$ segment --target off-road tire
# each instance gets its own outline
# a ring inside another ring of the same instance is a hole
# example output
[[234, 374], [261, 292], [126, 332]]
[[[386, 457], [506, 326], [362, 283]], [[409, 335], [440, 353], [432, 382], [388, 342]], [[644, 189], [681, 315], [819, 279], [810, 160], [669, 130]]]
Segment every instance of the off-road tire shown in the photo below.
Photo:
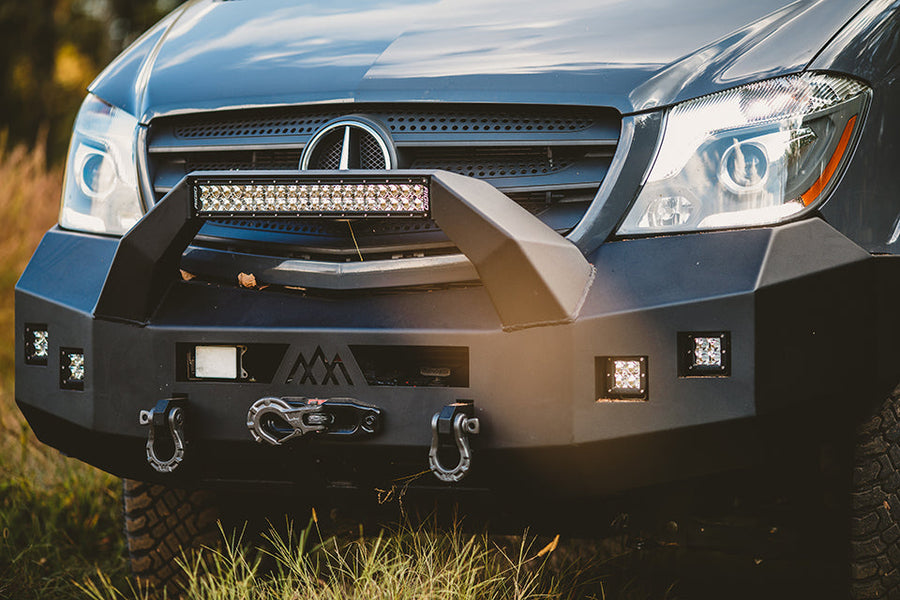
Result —
[[184, 572], [177, 562], [182, 555], [203, 546], [212, 546], [218, 538], [218, 527], [219, 509], [215, 495], [208, 491], [201, 490], [189, 491], [126, 479], [123, 486], [124, 524], [131, 569], [136, 579], [142, 584], [158, 590], [165, 588], [174, 593], [184, 586]]
[[850, 507], [850, 583], [851, 597], [856, 600], [875, 598], [900, 598], [900, 504], [900, 385], [874, 413], [857, 427], [852, 476]]

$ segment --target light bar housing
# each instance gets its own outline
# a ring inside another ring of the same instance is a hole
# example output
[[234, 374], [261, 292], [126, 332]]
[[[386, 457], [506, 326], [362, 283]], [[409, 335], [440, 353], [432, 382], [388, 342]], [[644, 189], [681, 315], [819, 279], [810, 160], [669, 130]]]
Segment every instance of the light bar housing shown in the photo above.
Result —
[[[281, 171], [232, 172], [198, 171], [185, 176], [121, 239], [93, 311], [95, 318], [145, 324], [174, 282], [179, 280], [182, 255], [207, 220], [229, 215], [247, 218], [326, 216], [332, 218], [397, 217], [431, 218], [472, 264], [488, 293], [504, 328], [515, 329], [570, 322], [578, 316], [596, 273], [579, 248], [487, 182], [440, 170], [383, 172], [362, 170], [345, 172], [319, 171], [288, 173]], [[402, 186], [423, 186], [418, 192], [428, 191], [428, 205], [407, 210], [359, 211], [347, 203], [330, 212], [287, 207], [282, 211], [269, 210], [267, 199], [260, 207], [247, 205], [244, 211], [213, 209], [202, 204], [203, 186], [272, 185], [277, 208], [278, 186], [303, 185], [340, 186], [369, 184]]]
[[193, 204], [196, 215], [202, 218], [219, 217], [246, 217], [250, 216], [300, 218], [364, 218], [368, 217], [387, 218], [428, 218], [430, 214], [430, 179], [424, 176], [378, 176], [330, 174], [307, 174], [259, 178], [237, 177], [225, 179], [197, 177], [193, 182]]

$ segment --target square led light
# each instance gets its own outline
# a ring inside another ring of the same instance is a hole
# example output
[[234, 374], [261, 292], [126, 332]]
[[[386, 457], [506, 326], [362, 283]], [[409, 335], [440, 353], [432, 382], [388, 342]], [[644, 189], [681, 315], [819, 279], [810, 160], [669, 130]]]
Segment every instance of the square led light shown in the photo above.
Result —
[[266, 179], [198, 179], [194, 186], [194, 203], [198, 216], [260, 216], [327, 217], [331, 218], [376, 216], [381, 217], [427, 217], [430, 211], [429, 180], [423, 177], [368, 178], [342, 175], [328, 178], [318, 177]]
[[730, 375], [730, 332], [678, 332], [678, 352], [679, 376], [684, 377], [725, 376]]
[[198, 379], [237, 380], [242, 372], [240, 364], [241, 347], [233, 345], [198, 345], [194, 347], [193, 376]]
[[693, 366], [721, 368], [722, 363], [722, 348], [721, 339], [717, 337], [694, 337], [693, 342], [694, 347], [693, 354]]
[[24, 333], [25, 351], [24, 356], [26, 364], [46, 366], [49, 358], [49, 332], [46, 324], [26, 324]]
[[613, 372], [614, 388], [623, 390], [638, 391], [642, 390], [641, 371], [641, 363], [637, 360], [613, 360]]
[[60, 386], [62, 389], [79, 390], [83, 390], [86, 376], [85, 365], [85, 359], [83, 349], [77, 348], [60, 348]]
[[84, 372], [84, 356], [80, 353], [68, 353], [69, 373], [69, 378], [74, 381], [79, 381], [83, 382], [85, 373]]
[[646, 356], [624, 356], [622, 357], [596, 357], [595, 362], [596, 390], [598, 401], [646, 401], [648, 397], [648, 360]]

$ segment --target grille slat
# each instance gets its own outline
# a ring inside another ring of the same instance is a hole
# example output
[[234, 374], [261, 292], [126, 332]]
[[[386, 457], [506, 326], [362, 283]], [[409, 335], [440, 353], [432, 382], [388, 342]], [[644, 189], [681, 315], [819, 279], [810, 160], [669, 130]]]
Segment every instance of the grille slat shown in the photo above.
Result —
[[[410, 109], [405, 112], [384, 111], [383, 107], [373, 107], [374, 110], [359, 110], [383, 122], [393, 134], [409, 132], [453, 133], [461, 131], [507, 133], [567, 133], [584, 131], [596, 125], [595, 113], [584, 109], [536, 108], [524, 110], [511, 107], [486, 109], [470, 108], [454, 110], [434, 109]], [[355, 110], [339, 110], [298, 115], [296, 109], [272, 109], [270, 115], [262, 117], [249, 117], [242, 112], [196, 116], [184, 119], [174, 125], [173, 132], [176, 137], [184, 139], [202, 139], [232, 137], [244, 139], [256, 137], [310, 135], [326, 122], [353, 112]]]
[[398, 146], [414, 145], [476, 143], [495, 144], [570, 144], [587, 143], [615, 147], [619, 136], [620, 120], [618, 113], [608, 109], [591, 109], [570, 107], [486, 106], [450, 105], [425, 109], [420, 107], [375, 105], [354, 105], [343, 107], [331, 107], [328, 111], [305, 107], [264, 109], [178, 116], [153, 120], [149, 152], [204, 150], [255, 144], [287, 144], [302, 148], [315, 132], [329, 121], [353, 114], [365, 114], [387, 127]]
[[323, 124], [334, 117], [327, 113], [300, 116], [286, 116], [282, 118], [242, 118], [238, 116], [227, 119], [222, 119], [218, 116], [212, 117], [195, 117], [175, 125], [172, 131], [176, 137], [186, 139], [197, 139], [231, 137], [244, 139], [252, 137], [300, 135], [306, 134], [311, 135]]
[[[346, 106], [273, 108], [175, 116], [156, 119], [150, 123], [148, 149], [153, 187], [159, 198], [190, 172], [200, 170], [238, 171], [255, 169], [298, 170], [302, 150], [317, 131], [336, 118], [361, 114], [389, 129], [397, 150], [398, 168], [441, 169], [488, 181], [562, 234], [577, 224], [606, 175], [617, 143], [622, 119], [613, 109], [547, 106], [489, 105], [352, 105]], [[248, 221], [231, 220], [207, 223], [202, 233], [206, 236], [265, 246], [269, 252], [308, 256], [316, 260], [357, 260], [355, 243], [372, 256], [384, 251], [417, 254], [420, 249], [441, 248], [444, 253], [450, 241], [433, 225], [405, 230], [396, 225], [365, 221], [354, 228], [356, 243], [345, 223], [334, 227], [300, 221]], [[320, 140], [310, 160], [311, 168], [339, 169], [344, 130], [340, 127]], [[376, 140], [360, 139], [359, 156], [350, 156], [351, 164], [365, 168], [385, 162]]]
[[442, 169], [473, 177], [482, 178], [541, 175], [558, 172], [572, 166], [584, 152], [572, 152], [554, 153], [545, 148], [530, 148], [519, 150], [510, 150], [502, 148], [496, 148], [489, 151], [478, 149], [458, 149], [439, 151], [423, 152], [412, 161], [411, 168], [418, 169]]
[[[405, 168], [422, 169], [439, 169], [487, 180], [502, 190], [541, 189], [576, 186], [597, 187], [605, 176], [609, 159], [599, 160], [585, 156], [585, 151], [565, 154], [555, 154], [552, 159], [548, 158], [546, 148], [512, 153], [502, 148], [492, 149], [469, 153], [454, 148], [435, 152], [433, 148], [423, 153], [416, 153], [412, 159], [403, 164]], [[159, 196], [166, 193], [188, 173], [201, 170], [228, 171], [263, 169], [296, 171], [300, 155], [299, 151], [283, 152], [274, 158], [261, 150], [253, 155], [236, 156], [231, 161], [226, 153], [204, 153], [187, 157], [155, 161], [154, 189]], [[335, 156], [321, 159], [323, 169], [336, 169], [339, 165], [341, 149], [338, 145]], [[365, 160], [380, 161], [380, 150], [377, 157]]]

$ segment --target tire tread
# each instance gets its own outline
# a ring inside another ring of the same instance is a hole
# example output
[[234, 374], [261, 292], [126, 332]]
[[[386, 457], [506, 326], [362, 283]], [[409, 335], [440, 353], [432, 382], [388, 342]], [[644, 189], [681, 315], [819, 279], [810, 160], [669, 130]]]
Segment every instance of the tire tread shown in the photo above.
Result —
[[897, 493], [900, 488], [900, 447], [896, 444], [900, 437], [900, 425], [896, 416], [900, 413], [900, 386], [898, 386], [877, 411], [857, 427], [852, 477], [850, 535], [850, 579], [851, 597], [855, 599], [900, 597], [900, 573], [897, 568], [900, 564], [900, 498]]
[[218, 515], [216, 499], [211, 492], [203, 490], [189, 491], [127, 479], [123, 483], [124, 527], [132, 573], [140, 583], [156, 589], [166, 589], [176, 593], [184, 584], [184, 573], [177, 560], [186, 552], [215, 544], [217, 539], [216, 526]]

